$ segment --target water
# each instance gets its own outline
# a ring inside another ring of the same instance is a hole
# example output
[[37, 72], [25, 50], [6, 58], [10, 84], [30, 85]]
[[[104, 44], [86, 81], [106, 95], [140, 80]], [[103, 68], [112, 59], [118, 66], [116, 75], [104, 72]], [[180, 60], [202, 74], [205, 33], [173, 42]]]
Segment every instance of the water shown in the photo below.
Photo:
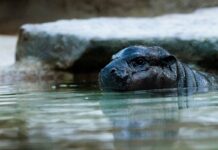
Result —
[[[0, 36], [0, 49], [3, 50], [3, 54], [6, 61], [0, 63], [0, 144], [0, 150], [65, 150], [167, 150], [182, 150], [217, 149], [218, 145], [218, 91], [212, 91], [204, 93], [194, 94], [190, 96], [177, 97], [169, 94], [169, 90], [131, 92], [121, 93], [108, 93], [100, 91], [96, 85], [81, 82], [74, 84], [57, 84], [53, 81], [63, 81], [57, 77], [42, 71], [40, 66], [34, 63], [34, 67], [29, 67], [29, 62], [23, 66], [15, 66], [6, 67], [14, 63], [14, 55], [15, 51], [16, 37], [4, 37]], [[91, 81], [97, 75], [86, 75], [81, 80], [81, 75], [72, 77], [67, 74], [64, 78], [70, 80], [74, 77], [74, 81]], [[64, 76], [60, 73], [61, 79]], [[46, 82], [50, 79], [51, 82]]]
[[158, 150], [180, 150], [184, 149], [188, 150], [197, 149], [217, 149], [218, 145], [218, 92], [214, 91], [192, 95], [188, 97], [177, 97], [167, 94], [167, 90], [153, 92], [149, 91], [130, 92], [122, 93], [106, 93], [99, 90], [97, 86], [83, 86], [73, 85], [69, 86], [49, 84], [35, 87], [27, 84], [22, 85], [5, 85], [0, 86], [0, 149], [13, 150], [39, 150], [58, 149], [99, 150], [143, 150], [147, 149]]

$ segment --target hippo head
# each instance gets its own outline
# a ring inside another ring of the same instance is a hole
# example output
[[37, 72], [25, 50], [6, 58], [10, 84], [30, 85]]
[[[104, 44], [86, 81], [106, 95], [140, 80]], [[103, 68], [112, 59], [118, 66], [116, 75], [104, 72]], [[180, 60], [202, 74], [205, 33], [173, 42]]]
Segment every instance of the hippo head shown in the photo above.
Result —
[[145, 90], [151, 89], [172, 88], [177, 87], [177, 64], [176, 66], [177, 59], [172, 55], [168, 52], [162, 48], [158, 47], [131, 46], [124, 49], [119, 52], [112, 57], [112, 61], [101, 70], [99, 74], [99, 82], [101, 89], [105, 90], [114, 91], [124, 91]]

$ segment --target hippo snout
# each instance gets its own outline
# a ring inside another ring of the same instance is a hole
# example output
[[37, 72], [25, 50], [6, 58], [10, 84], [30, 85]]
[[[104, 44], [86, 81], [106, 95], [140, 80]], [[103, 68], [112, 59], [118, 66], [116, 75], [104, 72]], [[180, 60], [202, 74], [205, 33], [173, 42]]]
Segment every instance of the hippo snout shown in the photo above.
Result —
[[110, 69], [108, 74], [109, 74], [114, 78], [117, 80], [126, 81], [127, 80], [129, 76], [126, 70], [121, 70], [116, 68], [112, 68]]
[[110, 89], [118, 89], [122, 90], [122, 89], [126, 88], [127, 82], [128, 84], [129, 75], [126, 69], [125, 68], [121, 68], [123, 69], [110, 65], [102, 69], [99, 74], [99, 83], [101, 88], [105, 90]]

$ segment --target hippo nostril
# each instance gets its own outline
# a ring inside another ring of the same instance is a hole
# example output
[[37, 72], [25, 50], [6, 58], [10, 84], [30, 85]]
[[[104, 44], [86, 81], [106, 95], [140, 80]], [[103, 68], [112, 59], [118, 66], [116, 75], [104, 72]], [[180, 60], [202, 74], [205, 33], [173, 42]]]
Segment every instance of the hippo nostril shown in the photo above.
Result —
[[113, 67], [110, 72], [110, 73], [114, 74], [116, 71], [115, 67], [114, 69]]

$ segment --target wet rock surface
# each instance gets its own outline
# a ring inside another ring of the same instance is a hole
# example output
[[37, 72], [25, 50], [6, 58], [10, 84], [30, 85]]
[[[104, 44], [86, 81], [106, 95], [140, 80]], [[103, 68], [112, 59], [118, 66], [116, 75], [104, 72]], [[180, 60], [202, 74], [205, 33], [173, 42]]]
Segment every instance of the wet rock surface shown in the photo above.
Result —
[[71, 70], [74, 72], [92, 72], [99, 71], [105, 64], [109, 62], [112, 54], [125, 47], [132, 45], [161, 46], [184, 61], [186, 62], [195, 63], [211, 69], [218, 68], [215, 62], [218, 55], [218, 33], [217, 26], [218, 22], [217, 18], [218, 8], [212, 8], [208, 9], [202, 9], [190, 14], [180, 14], [168, 15], [151, 18], [103, 18], [64, 20], [49, 23], [39, 24], [31, 24], [22, 26], [17, 46], [16, 55], [16, 61], [20, 61], [29, 57], [33, 57], [52, 68], [64, 70]]
[[22, 61], [15, 63], [15, 49], [17, 40], [17, 36], [13, 35], [10, 36], [0, 35], [0, 48], [2, 59], [0, 63], [0, 85], [10, 85], [15, 84], [20, 86], [22, 83], [22, 86], [24, 82], [26, 85], [28, 81], [28, 85], [31, 84], [31, 87], [35, 86], [36, 84], [41, 86], [42, 83], [47, 86], [50, 84], [61, 82], [61, 83], [66, 82], [72, 82], [74, 78], [75, 77], [71, 74], [66, 72], [60, 71], [51, 70], [50, 67], [45, 65], [33, 58], [22, 59]]

